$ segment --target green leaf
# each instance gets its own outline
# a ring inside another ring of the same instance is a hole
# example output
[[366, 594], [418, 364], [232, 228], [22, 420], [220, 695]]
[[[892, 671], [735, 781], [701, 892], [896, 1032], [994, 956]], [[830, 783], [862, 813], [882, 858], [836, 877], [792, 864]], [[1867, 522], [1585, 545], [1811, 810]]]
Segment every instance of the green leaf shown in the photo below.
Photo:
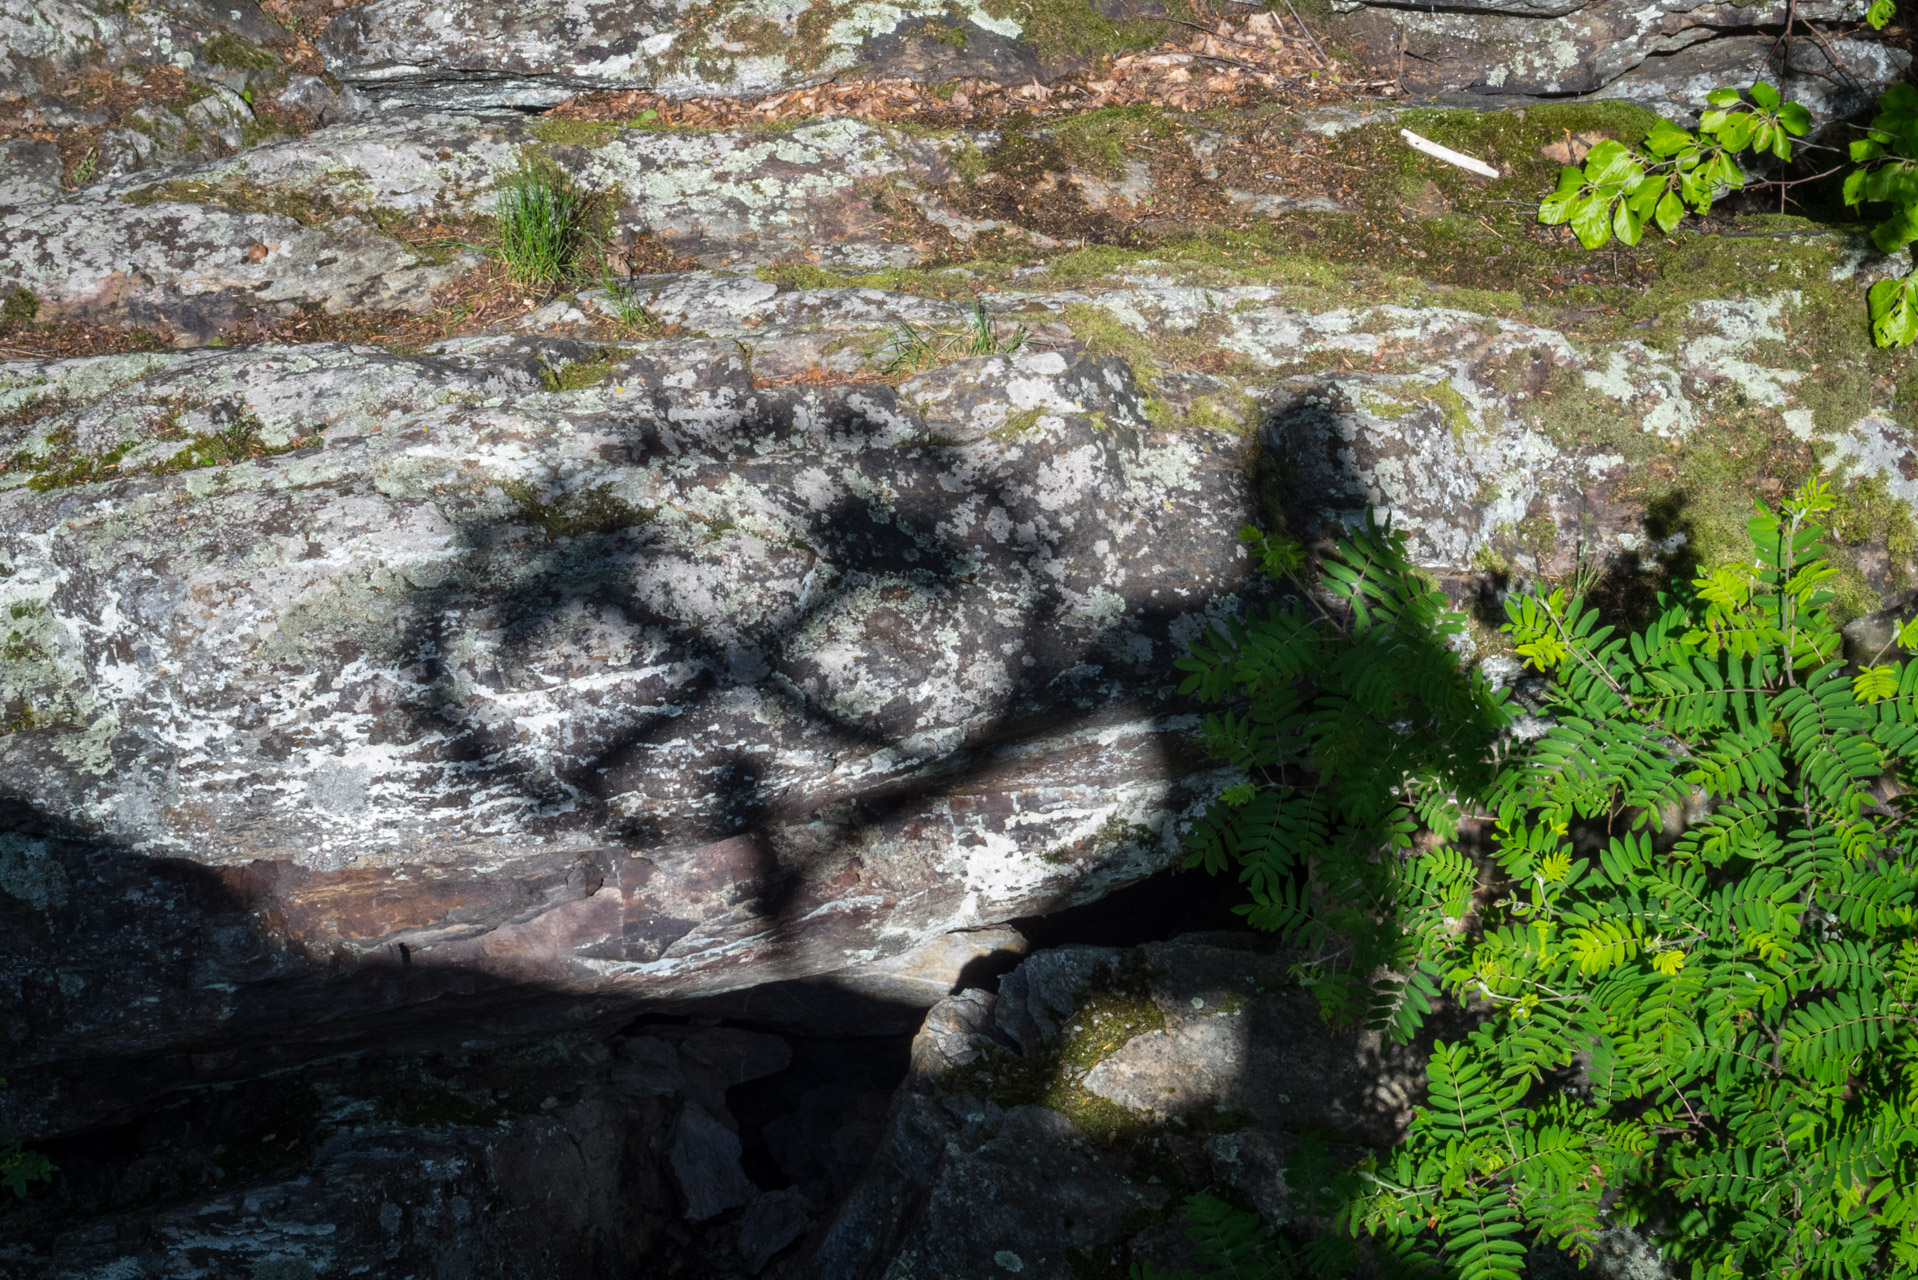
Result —
[[1781, 98], [1777, 90], [1767, 83], [1761, 81], [1753, 84], [1749, 90], [1751, 98], [1767, 112], [1776, 111], [1779, 106]]
[[1642, 173], [1642, 161], [1623, 145], [1614, 140], [1607, 139], [1595, 145], [1586, 157], [1584, 172], [1586, 181], [1595, 185], [1608, 185], [1623, 184]]
[[1715, 133], [1723, 128], [1730, 116], [1728, 111], [1722, 109], [1706, 110], [1701, 115], [1699, 128], [1702, 133]]
[[1706, 100], [1711, 106], [1721, 108], [1730, 107], [1738, 104], [1743, 100], [1739, 90], [1728, 87], [1722, 87], [1707, 94]]
[[1612, 230], [1619, 240], [1629, 246], [1635, 246], [1640, 242], [1645, 218], [1633, 207], [1633, 203], [1630, 199], [1617, 201], [1612, 221]]
[[1879, 281], [1868, 290], [1868, 303], [1874, 341], [1880, 347], [1909, 345], [1918, 338], [1918, 305], [1914, 305], [1914, 289], [1918, 287], [1918, 275], [1910, 275], [1898, 281]]
[[1538, 217], [1539, 222], [1546, 225], [1560, 225], [1570, 220], [1583, 187], [1583, 173], [1579, 168], [1567, 166], [1561, 170], [1557, 189], [1541, 202]]
[[1716, 131], [1719, 140], [1725, 147], [1734, 152], [1746, 149], [1751, 143], [1755, 127], [1755, 118], [1748, 113], [1738, 113], [1729, 117], [1721, 128]]
[[1644, 145], [1652, 154], [1662, 157], [1670, 157], [1699, 144], [1695, 134], [1667, 120], [1660, 119], [1646, 136]]
[[1811, 129], [1812, 117], [1809, 108], [1798, 102], [1792, 101], [1783, 104], [1778, 110], [1778, 118], [1781, 124], [1795, 136], [1804, 136]]
[[1874, 242], [1882, 252], [1891, 253], [1918, 239], [1918, 205], [1904, 205], [1873, 229], [1872, 236]]
[[1895, 0], [1873, 0], [1866, 14], [1866, 21], [1874, 29], [1882, 30], [1895, 14], [1896, 6]]
[[1611, 198], [1595, 193], [1578, 202], [1571, 214], [1570, 225], [1585, 249], [1596, 249], [1607, 243], [1611, 236]]
[[[1881, 157], [1886, 153], [1883, 142], [1874, 138], [1853, 140], [1849, 146], [1850, 158], [1855, 162], [1864, 163]], [[1856, 177], [1862, 182], [1864, 175], [1862, 171], [1857, 171], [1849, 177]]]
[[1675, 192], [1666, 190], [1657, 203], [1654, 217], [1661, 230], [1668, 234], [1674, 230], [1683, 218], [1685, 212], [1683, 203]]
[[1842, 185], [1842, 195], [1845, 203], [1849, 206], [1855, 207], [1864, 202], [1867, 174], [1865, 170], [1857, 169], [1847, 175]]

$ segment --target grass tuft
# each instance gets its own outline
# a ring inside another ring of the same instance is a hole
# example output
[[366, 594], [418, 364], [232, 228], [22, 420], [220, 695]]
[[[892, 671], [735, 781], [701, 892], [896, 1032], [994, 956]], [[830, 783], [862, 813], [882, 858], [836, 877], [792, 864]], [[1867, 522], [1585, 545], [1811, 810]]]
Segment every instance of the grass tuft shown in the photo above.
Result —
[[503, 181], [496, 195], [496, 213], [499, 235], [498, 253], [511, 275], [523, 284], [548, 288], [563, 283], [573, 270], [585, 237], [585, 201], [560, 175], [543, 168], [524, 168]]
[[975, 301], [969, 319], [957, 330], [919, 329], [904, 323], [885, 347], [883, 371], [887, 376], [915, 373], [931, 367], [967, 357], [1013, 353], [1025, 345], [1029, 335], [1023, 325], [1014, 325], [1010, 333], [1001, 336], [998, 325], [980, 302]]

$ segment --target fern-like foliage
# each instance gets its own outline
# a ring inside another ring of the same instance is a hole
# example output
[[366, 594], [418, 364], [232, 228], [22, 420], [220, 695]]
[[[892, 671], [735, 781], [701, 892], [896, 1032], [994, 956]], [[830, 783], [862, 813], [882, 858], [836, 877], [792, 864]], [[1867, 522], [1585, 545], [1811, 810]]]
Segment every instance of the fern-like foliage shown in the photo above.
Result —
[[[1252, 900], [1241, 910], [1255, 926], [1280, 932], [1313, 957], [1301, 971], [1329, 1017], [1412, 1032], [1438, 993], [1437, 950], [1424, 955], [1415, 943], [1465, 915], [1477, 870], [1441, 840], [1416, 859], [1404, 856], [1420, 832], [1450, 835], [1463, 804], [1485, 798], [1496, 775], [1490, 749], [1508, 719], [1501, 694], [1461, 664], [1453, 642], [1467, 626], [1432, 583], [1408, 566], [1401, 537], [1367, 521], [1323, 561], [1317, 582], [1304, 577], [1305, 558], [1298, 546], [1247, 528], [1242, 534], [1267, 572], [1297, 589], [1291, 601], [1211, 632], [1178, 665], [1187, 673], [1181, 691], [1232, 706], [1206, 719], [1205, 734], [1214, 753], [1249, 771], [1252, 781], [1224, 792], [1191, 840], [1188, 866], [1237, 871]], [[1424, 927], [1404, 928], [1401, 904], [1410, 904]]]
[[[1561, 592], [1513, 598], [1506, 627], [1520, 655], [1550, 679], [1549, 732], [1501, 759], [1484, 745], [1498, 705], [1459, 675], [1393, 673], [1416, 744], [1372, 756], [1350, 782], [1338, 775], [1361, 757], [1323, 747], [1359, 695], [1331, 682], [1326, 651], [1361, 652], [1356, 608], [1346, 630], [1291, 614], [1290, 644], [1314, 660], [1274, 652], [1261, 670], [1297, 670], [1288, 689], [1215, 680], [1210, 690], [1250, 703], [1214, 731], [1219, 742], [1286, 705], [1255, 784], [1228, 802], [1198, 847], [1200, 860], [1254, 853], [1254, 922], [1347, 930], [1356, 889], [1374, 895], [1351, 954], [1431, 977], [1393, 1008], [1393, 1029], [1411, 1031], [1438, 990], [1488, 1015], [1463, 1042], [1438, 1044], [1429, 1063], [1430, 1093], [1403, 1144], [1358, 1172], [1366, 1185], [1341, 1220], [1401, 1248], [1422, 1244], [1463, 1280], [1507, 1280], [1520, 1274], [1525, 1248], [1542, 1239], [1587, 1260], [1603, 1222], [1645, 1223], [1659, 1230], [1667, 1256], [1703, 1278], [1918, 1275], [1918, 821], [1918, 660], [1918, 625], [1855, 673], [1842, 666], [1818, 518], [1832, 506], [1827, 486], [1816, 480], [1748, 523], [1753, 559], [1673, 589], [1643, 633], [1618, 637], [1578, 597]], [[1473, 874], [1450, 847], [1454, 803], [1472, 806], [1492, 833], [1492, 887], [1461, 928]], [[1228, 819], [1289, 808], [1308, 815], [1249, 840]], [[1312, 867], [1312, 885], [1269, 907], [1290, 866]], [[1383, 794], [1397, 799], [1368, 822], [1342, 799]], [[1390, 583], [1389, 545], [1376, 541], [1365, 572]], [[1414, 607], [1388, 616], [1415, 619], [1423, 637], [1444, 634]], [[1247, 646], [1227, 636], [1204, 674]]]

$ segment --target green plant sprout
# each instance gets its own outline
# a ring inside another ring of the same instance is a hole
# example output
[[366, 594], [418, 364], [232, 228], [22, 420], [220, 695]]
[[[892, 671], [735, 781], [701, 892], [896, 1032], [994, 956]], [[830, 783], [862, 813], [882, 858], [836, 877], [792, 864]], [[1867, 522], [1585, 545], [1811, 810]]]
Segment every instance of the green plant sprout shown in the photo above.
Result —
[[607, 298], [607, 304], [612, 311], [616, 322], [626, 329], [645, 335], [657, 334], [663, 330], [663, 326], [638, 297], [631, 285], [606, 271], [602, 273], [601, 287]]
[[[17, 1199], [27, 1195], [28, 1184], [34, 1182], [51, 1182], [53, 1173], [58, 1170], [45, 1155], [25, 1150], [9, 1126], [0, 1120], [0, 1186], [12, 1191]], [[5, 1085], [5, 1079], [0, 1077], [0, 1087]]]
[[1001, 336], [998, 325], [981, 302], [975, 301], [964, 325], [955, 329], [919, 329], [904, 323], [886, 344], [882, 369], [889, 376], [916, 372], [958, 359], [976, 356], [1010, 354], [1022, 348], [1030, 338], [1024, 325], [1015, 325], [1009, 334]]

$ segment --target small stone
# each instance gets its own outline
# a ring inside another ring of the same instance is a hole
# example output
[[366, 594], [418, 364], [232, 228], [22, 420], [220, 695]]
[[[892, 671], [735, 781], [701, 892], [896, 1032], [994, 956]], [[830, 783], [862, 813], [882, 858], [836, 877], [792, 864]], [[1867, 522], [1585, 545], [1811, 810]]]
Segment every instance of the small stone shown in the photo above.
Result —
[[1008, 1250], [1000, 1250], [994, 1254], [994, 1263], [1008, 1272], [1019, 1273], [1025, 1269], [1023, 1261], [1019, 1255]]
[[1190, 1003], [1192, 1008], [1196, 1010], [1201, 1010], [1205, 1008], [1205, 1002], [1203, 998], [1197, 997], [1192, 997]]
[[257, 262], [265, 259], [269, 251], [265, 244], [256, 242], [246, 250], [246, 257], [251, 261]]
[[547, 1096], [540, 1104], [541, 1111], [549, 1111], [557, 1108], [560, 1104], [556, 1096]]

